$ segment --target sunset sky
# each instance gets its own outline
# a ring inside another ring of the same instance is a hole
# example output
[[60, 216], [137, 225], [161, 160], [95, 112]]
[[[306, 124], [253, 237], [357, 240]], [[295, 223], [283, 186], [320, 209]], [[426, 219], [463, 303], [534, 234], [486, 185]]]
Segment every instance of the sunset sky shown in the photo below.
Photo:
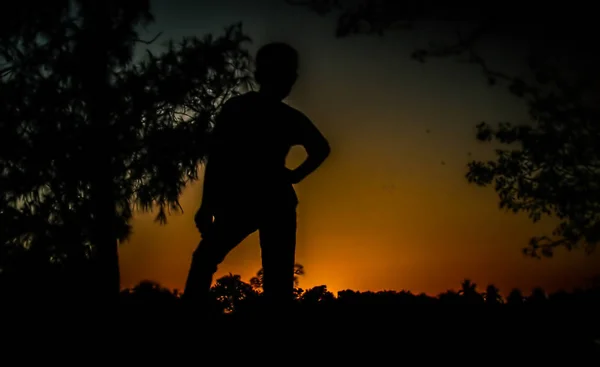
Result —
[[[435, 60], [422, 65], [410, 59], [410, 51], [441, 34], [432, 32], [391, 34], [383, 38], [372, 37], [334, 38], [335, 18], [321, 17], [302, 8], [291, 7], [282, 0], [239, 1], [233, 0], [192, 1], [188, 0], [154, 0], [157, 22], [147, 30], [148, 36], [164, 30], [160, 40], [221, 32], [226, 25], [242, 20], [246, 32], [254, 41], [249, 50], [271, 41], [290, 42], [301, 54], [300, 79], [287, 102], [309, 116], [329, 140], [332, 147], [330, 159], [318, 171], [296, 187], [300, 201], [299, 205], [297, 262], [305, 265], [306, 273], [299, 285], [304, 288], [325, 284], [334, 292], [345, 289], [364, 290], [402, 289], [434, 295], [450, 288], [458, 288], [461, 279], [470, 278], [482, 288], [491, 282], [505, 292], [516, 286], [528, 291], [536, 285], [550, 290], [580, 285], [598, 269], [600, 254], [588, 257], [582, 252], [559, 251], [554, 259], [537, 260], [523, 257], [521, 250], [532, 235], [549, 234], [554, 224], [550, 220], [533, 226], [526, 216], [502, 212], [498, 208], [498, 199], [492, 188], [482, 188], [468, 184], [464, 176], [468, 159], [491, 157], [491, 146], [479, 144], [474, 137], [474, 125], [483, 120], [520, 122], [527, 119], [525, 106], [503, 89], [490, 88], [476, 67], [450, 60]], [[168, 288], [183, 288], [193, 251], [200, 238], [192, 219], [200, 203], [202, 180], [188, 187], [181, 201], [185, 214], [171, 216], [166, 227], [153, 223], [153, 214], [139, 214], [134, 221], [134, 235], [120, 248], [122, 285], [127, 288], [144, 279], [156, 280]], [[219, 269], [217, 276], [233, 273], [248, 281], [261, 266], [258, 237], [255, 233], [233, 251]], [[519, 71], [518, 50], [500, 42], [486, 52], [497, 66]], [[297, 147], [289, 158], [290, 166], [297, 165], [303, 157], [303, 150]]]

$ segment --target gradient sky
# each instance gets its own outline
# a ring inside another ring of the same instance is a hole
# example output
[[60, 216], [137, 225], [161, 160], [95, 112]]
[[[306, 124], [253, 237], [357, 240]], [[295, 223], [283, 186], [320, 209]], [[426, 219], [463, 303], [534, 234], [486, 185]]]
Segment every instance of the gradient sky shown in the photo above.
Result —
[[[300, 199], [297, 259], [307, 270], [299, 285], [304, 288], [325, 284], [334, 292], [345, 289], [364, 290], [403, 289], [435, 295], [447, 289], [458, 288], [461, 279], [470, 278], [482, 288], [492, 282], [505, 292], [516, 286], [528, 291], [537, 285], [552, 290], [580, 285], [598, 269], [600, 254], [588, 257], [582, 252], [559, 251], [554, 259], [537, 260], [523, 257], [521, 250], [531, 235], [548, 234], [554, 223], [547, 221], [533, 225], [526, 216], [502, 212], [498, 208], [498, 199], [492, 188], [481, 188], [468, 184], [464, 176], [469, 158], [490, 158], [492, 146], [479, 144], [474, 138], [474, 125], [481, 121], [526, 121], [525, 106], [503, 89], [489, 88], [476, 67], [450, 60], [441, 60], [420, 64], [410, 59], [410, 52], [440, 33], [417, 32], [389, 35], [384, 38], [362, 37], [341, 40], [334, 37], [335, 19], [318, 16], [304, 9], [287, 6], [283, 0], [245, 1], [223, 0], [202, 1], [178, 0], [154, 0], [157, 22], [147, 30], [149, 35], [164, 30], [161, 40], [219, 32], [228, 25], [241, 20], [254, 42], [250, 50], [270, 41], [287, 41], [298, 49], [302, 57], [299, 81], [287, 102], [308, 115], [329, 139], [333, 150], [329, 160], [318, 171], [296, 187]], [[185, 214], [171, 216], [166, 227], [153, 223], [153, 214], [138, 214], [134, 220], [134, 235], [120, 248], [122, 285], [127, 288], [145, 279], [155, 280], [170, 288], [183, 288], [192, 253], [200, 238], [192, 219], [200, 203], [202, 180], [186, 189], [181, 201]], [[233, 251], [221, 266], [216, 276], [234, 273], [248, 281], [261, 266], [258, 237], [255, 233]], [[519, 64], [514, 61], [518, 51], [506, 45], [497, 46], [486, 53], [497, 65], [517, 71]], [[297, 165], [303, 157], [303, 149], [292, 150], [288, 165]]]

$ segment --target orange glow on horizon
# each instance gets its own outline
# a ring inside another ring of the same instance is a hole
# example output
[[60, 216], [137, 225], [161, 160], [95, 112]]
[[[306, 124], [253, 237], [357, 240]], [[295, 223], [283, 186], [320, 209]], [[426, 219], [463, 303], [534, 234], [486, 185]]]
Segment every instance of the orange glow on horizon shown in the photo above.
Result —
[[[338, 176], [346, 179], [354, 173], [352, 166], [336, 168], [334, 159], [296, 188], [301, 202], [298, 211], [298, 240], [297, 261], [305, 266], [306, 274], [300, 278], [300, 287], [304, 289], [325, 284], [332, 293], [347, 289], [363, 291], [406, 290], [416, 294], [423, 292], [434, 296], [448, 289], [458, 289], [463, 278], [472, 279], [482, 291], [488, 283], [494, 283], [505, 294], [516, 286], [527, 292], [539, 284], [550, 291], [582, 284], [585, 277], [592, 275], [598, 255], [587, 257], [581, 252], [568, 253], [562, 250], [554, 259], [539, 260], [524, 258], [520, 252], [530, 235], [539, 235], [540, 227], [553, 228], [549, 222], [533, 226], [527, 218], [501, 212], [497, 208], [494, 190], [473, 187], [462, 181], [460, 175], [450, 185], [455, 194], [473, 199], [464, 203], [443, 189], [447, 181], [428, 180], [428, 185], [419, 185], [418, 180], [409, 178], [396, 185], [394, 194], [383, 188], [377, 190], [374, 175], [367, 172], [363, 181], [349, 180], [347, 185], [337, 187]], [[182, 290], [193, 251], [200, 238], [193, 223], [193, 215], [201, 202], [201, 180], [190, 185], [182, 197], [183, 214], [170, 216], [166, 227], [153, 223], [153, 214], [148, 213], [136, 216], [132, 240], [121, 247], [122, 287], [130, 287], [145, 279], [156, 280], [168, 288]], [[234, 250], [220, 267], [216, 278], [230, 273], [241, 275], [246, 282], [261, 268], [258, 238], [256, 232]], [[303, 156], [302, 150], [294, 150], [289, 165], [294, 166]], [[429, 201], [423, 203], [423, 193], [428, 193]], [[360, 196], [363, 191], [370, 194]]]

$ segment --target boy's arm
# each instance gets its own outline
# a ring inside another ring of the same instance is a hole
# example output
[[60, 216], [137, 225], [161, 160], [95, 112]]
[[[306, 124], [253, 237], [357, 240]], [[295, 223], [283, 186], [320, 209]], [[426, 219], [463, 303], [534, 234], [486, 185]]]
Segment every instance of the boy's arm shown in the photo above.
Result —
[[204, 173], [204, 178], [202, 196], [202, 207], [212, 207], [211, 201], [214, 197], [215, 189], [215, 169], [218, 169], [219, 163], [218, 165], [220, 142], [219, 143], [220, 135], [219, 129], [215, 127], [214, 133], [210, 140], [211, 140], [207, 154]]
[[331, 150], [327, 140], [310, 120], [303, 115], [299, 122], [297, 134], [297, 142], [305, 148], [307, 155], [306, 160], [295, 169], [291, 171], [292, 183], [298, 183], [317, 169], [326, 159], [329, 155]]
[[214, 197], [214, 191], [215, 193], [214, 184], [213, 172], [212, 172], [210, 160], [208, 160], [205, 165], [203, 185], [202, 194], [202, 202], [201, 206], [206, 208], [213, 207], [211, 201]]
[[196, 224], [201, 232], [211, 223], [214, 212], [216, 192], [218, 188], [216, 173], [219, 167], [220, 152], [224, 130], [226, 129], [232, 113], [230, 104], [226, 103], [217, 117], [212, 135], [209, 140], [209, 144], [207, 152], [207, 159], [205, 165], [201, 205], [195, 217]]
[[194, 219], [196, 226], [201, 233], [205, 233], [210, 227], [213, 221], [214, 213], [214, 179], [210, 168], [211, 165], [208, 160], [205, 165], [204, 180], [203, 184], [202, 199], [200, 207], [196, 213]]

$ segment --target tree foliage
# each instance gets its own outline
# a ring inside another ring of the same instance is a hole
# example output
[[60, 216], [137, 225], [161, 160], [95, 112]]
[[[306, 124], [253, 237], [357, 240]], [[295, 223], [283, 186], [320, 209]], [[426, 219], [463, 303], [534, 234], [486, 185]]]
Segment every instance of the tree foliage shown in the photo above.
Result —
[[[581, 15], [592, 10], [584, 6], [568, 8], [558, 5], [546, 4], [542, 7], [520, 8], [517, 15], [512, 7], [465, 3], [440, 4], [436, 5], [413, 1], [375, 0], [362, 0], [352, 6], [347, 0], [285, 0], [290, 4], [307, 6], [322, 14], [339, 11], [336, 36], [344, 37], [362, 33], [383, 35], [388, 31], [402, 29], [418, 29], [428, 22], [441, 21], [455, 27], [456, 37], [453, 43], [432, 42], [429, 46], [414, 51], [411, 57], [421, 62], [438, 57], [453, 57], [479, 67], [490, 85], [502, 85], [528, 106], [531, 121], [521, 124], [507, 122], [491, 123], [483, 122], [477, 125], [476, 139], [482, 142], [494, 142], [500, 146], [494, 160], [469, 162], [466, 177], [469, 182], [483, 186], [493, 185], [498, 195], [500, 208], [518, 213], [525, 212], [534, 223], [544, 217], [555, 217], [559, 223], [551, 235], [532, 238], [523, 253], [536, 257], [551, 257], [558, 246], [568, 249], [582, 248], [590, 254], [600, 240], [600, 130], [599, 122], [600, 110], [600, 55], [597, 51], [593, 22], [584, 20], [567, 24], [556, 20]], [[480, 51], [483, 46], [499, 42], [513, 41], [527, 48], [525, 61], [530, 70], [525, 76], [494, 69]]]
[[[181, 210], [178, 199], [187, 182], [198, 178], [198, 166], [203, 160], [214, 117], [223, 102], [250, 82], [249, 57], [243, 46], [250, 39], [243, 33], [241, 24], [232, 25], [220, 36], [191, 37], [169, 42], [161, 53], [154, 54], [149, 51], [137, 61], [134, 57], [136, 50], [147, 42], [139, 39], [138, 28], [154, 20], [147, 0], [94, 2], [85, 0], [45, 2], [30, 0], [19, 2], [13, 12], [2, 12], [0, 19], [0, 131], [0, 241], [4, 271], [18, 253], [34, 254], [42, 262], [86, 259], [94, 254], [99, 232], [106, 231], [110, 237], [123, 241], [130, 235], [130, 221], [135, 210], [157, 211], [156, 220], [165, 223], [169, 211]], [[113, 210], [113, 217], [99, 223], [103, 198]], [[99, 186], [105, 195], [95, 196]]]

